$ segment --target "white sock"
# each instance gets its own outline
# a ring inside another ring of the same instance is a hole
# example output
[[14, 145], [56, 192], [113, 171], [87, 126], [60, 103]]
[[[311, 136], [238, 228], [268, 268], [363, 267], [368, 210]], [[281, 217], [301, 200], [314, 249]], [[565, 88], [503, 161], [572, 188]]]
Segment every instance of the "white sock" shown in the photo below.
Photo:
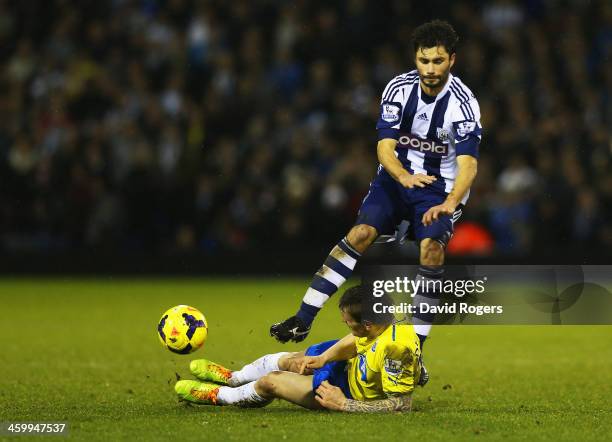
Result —
[[432, 324], [414, 324], [413, 326], [414, 330], [417, 335], [428, 336], [432, 327]]
[[269, 400], [261, 397], [255, 390], [255, 385], [256, 381], [251, 382], [239, 387], [231, 388], [233, 387], [224, 386], [220, 387], [217, 396], [218, 404], [223, 405], [251, 406], [252, 407], [263, 406], [270, 402]]
[[279, 370], [278, 361], [284, 355], [289, 353], [287, 352], [281, 352], [279, 353], [266, 355], [245, 366], [240, 370], [232, 372], [232, 375], [228, 382], [230, 387], [236, 387], [257, 380], [270, 372]]

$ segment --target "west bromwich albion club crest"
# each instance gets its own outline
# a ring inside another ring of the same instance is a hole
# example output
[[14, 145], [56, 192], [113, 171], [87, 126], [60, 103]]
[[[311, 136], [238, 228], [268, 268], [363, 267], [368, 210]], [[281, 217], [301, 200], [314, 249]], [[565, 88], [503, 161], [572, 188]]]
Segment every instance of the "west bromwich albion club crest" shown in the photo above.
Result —
[[444, 142], [449, 141], [450, 137], [449, 131], [446, 129], [438, 127], [439, 128], [436, 128], [437, 133], [437, 137], [440, 141]]

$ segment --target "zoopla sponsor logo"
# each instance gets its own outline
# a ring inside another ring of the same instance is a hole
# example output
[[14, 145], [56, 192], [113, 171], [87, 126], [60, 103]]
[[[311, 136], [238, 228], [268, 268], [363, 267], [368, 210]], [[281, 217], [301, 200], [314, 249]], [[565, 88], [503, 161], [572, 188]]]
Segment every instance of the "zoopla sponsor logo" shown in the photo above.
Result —
[[407, 135], [401, 135], [398, 141], [400, 147], [408, 148], [414, 150], [430, 154], [436, 154], [442, 156], [447, 155], [447, 146], [442, 144], [436, 144], [436, 142], [432, 140], [426, 139], [421, 139], [416, 137], [412, 137]]

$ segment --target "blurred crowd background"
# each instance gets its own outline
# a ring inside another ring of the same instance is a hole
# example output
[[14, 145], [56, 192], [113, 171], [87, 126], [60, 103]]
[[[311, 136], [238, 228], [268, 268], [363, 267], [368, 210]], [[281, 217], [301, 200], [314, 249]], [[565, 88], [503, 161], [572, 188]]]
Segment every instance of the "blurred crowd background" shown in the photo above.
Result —
[[436, 17], [449, 20], [461, 36], [454, 72], [475, 92], [481, 107], [484, 131], [478, 177], [451, 250], [457, 253], [527, 256], [542, 250], [609, 250], [612, 246], [612, 94], [612, 3], [604, 0], [462, 2], [458, 1], [342, 1], [218, 0], [0, 1], [0, 251], [4, 254], [80, 250], [161, 253], [182, 251], [204, 253], [320, 249], [323, 254], [349, 229], [377, 167], [375, 126], [381, 92], [391, 77], [413, 69], [410, 35], [415, 26]]

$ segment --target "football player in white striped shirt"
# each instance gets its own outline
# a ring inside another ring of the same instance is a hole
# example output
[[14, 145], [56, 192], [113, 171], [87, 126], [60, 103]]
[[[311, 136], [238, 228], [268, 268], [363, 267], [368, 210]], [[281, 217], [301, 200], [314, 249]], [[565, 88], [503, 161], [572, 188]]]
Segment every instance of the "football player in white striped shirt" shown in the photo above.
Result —
[[[455, 50], [458, 38], [453, 28], [446, 22], [435, 20], [415, 28], [413, 39], [416, 70], [396, 76], [383, 91], [379, 118], [377, 123], [378, 139], [377, 152], [380, 165], [359, 211], [355, 225], [333, 249], [315, 276], [296, 315], [271, 327], [271, 334], [283, 343], [291, 340], [298, 342], [306, 338], [316, 314], [351, 274], [358, 259], [377, 238], [393, 237], [401, 221], [409, 221], [408, 236], [418, 242], [420, 253], [420, 265], [417, 277], [424, 281], [442, 279], [445, 248], [453, 233], [453, 228], [469, 196], [469, 190], [476, 176], [479, 146], [481, 139], [480, 110], [475, 97], [459, 78], [449, 73], [456, 60]], [[422, 345], [430, 330], [435, 314], [417, 312], [413, 317], [413, 323]], [[413, 303], [417, 306], [423, 303], [434, 305], [439, 304], [439, 293], [416, 293]]]

